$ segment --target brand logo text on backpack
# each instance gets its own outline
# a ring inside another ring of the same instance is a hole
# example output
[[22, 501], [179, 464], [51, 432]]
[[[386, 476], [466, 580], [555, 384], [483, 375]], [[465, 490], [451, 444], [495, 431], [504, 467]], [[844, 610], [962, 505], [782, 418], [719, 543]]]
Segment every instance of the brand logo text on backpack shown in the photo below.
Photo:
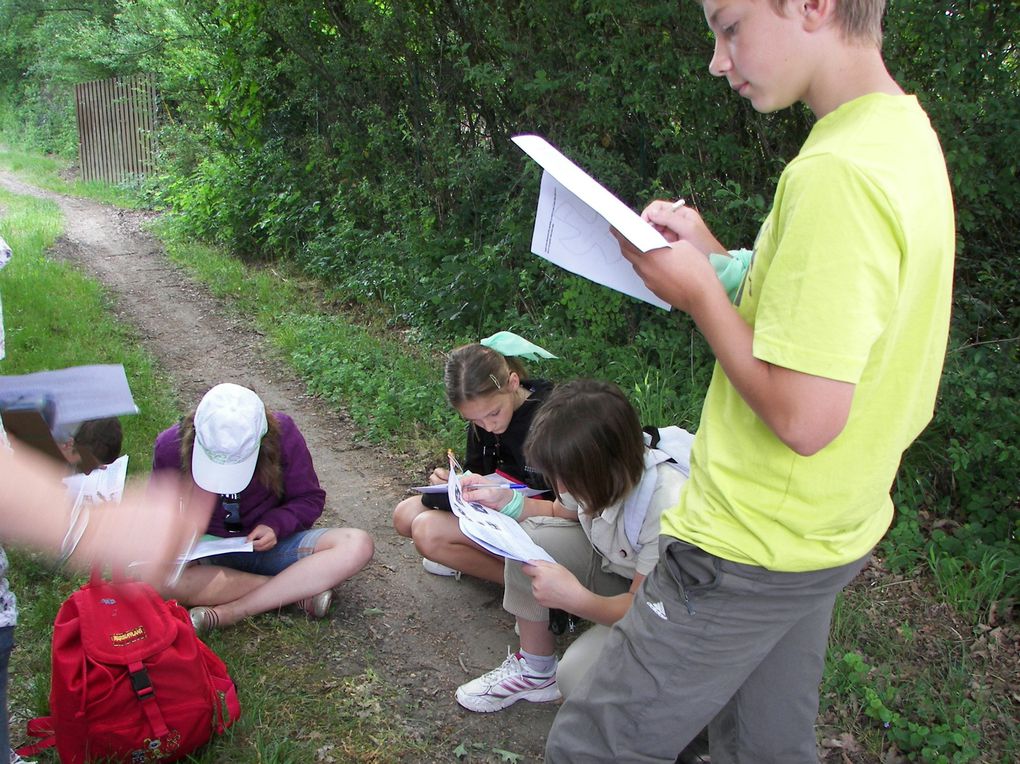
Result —
[[109, 635], [114, 645], [120, 646], [132, 643], [146, 638], [145, 627], [139, 626], [128, 631]]

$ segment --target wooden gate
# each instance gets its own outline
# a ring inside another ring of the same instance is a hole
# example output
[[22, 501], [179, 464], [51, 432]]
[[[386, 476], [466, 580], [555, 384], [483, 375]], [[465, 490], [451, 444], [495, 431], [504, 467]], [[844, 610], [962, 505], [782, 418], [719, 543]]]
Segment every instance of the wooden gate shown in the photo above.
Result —
[[134, 176], [144, 175], [152, 170], [155, 145], [156, 107], [156, 90], [151, 77], [146, 74], [82, 83], [75, 86], [75, 93], [82, 179], [87, 181], [96, 180], [117, 183]]

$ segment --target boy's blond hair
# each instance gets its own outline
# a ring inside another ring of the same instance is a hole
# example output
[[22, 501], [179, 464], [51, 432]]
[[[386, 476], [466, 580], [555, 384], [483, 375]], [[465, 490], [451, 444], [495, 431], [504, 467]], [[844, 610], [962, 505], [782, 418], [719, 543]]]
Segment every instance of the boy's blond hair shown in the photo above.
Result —
[[[880, 49], [882, 42], [882, 20], [888, 0], [836, 0], [835, 21], [845, 39], [851, 42], [859, 41], [873, 44]], [[769, 0], [776, 12], [783, 15], [790, 0]]]

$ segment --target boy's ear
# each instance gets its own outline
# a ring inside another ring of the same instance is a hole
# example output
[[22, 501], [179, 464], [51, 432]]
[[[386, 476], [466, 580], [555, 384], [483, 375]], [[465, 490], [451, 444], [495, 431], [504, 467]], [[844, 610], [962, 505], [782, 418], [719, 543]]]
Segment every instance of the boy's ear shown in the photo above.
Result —
[[831, 22], [835, 14], [837, 0], [797, 0], [796, 8], [801, 16], [804, 29], [810, 32], [816, 31]]

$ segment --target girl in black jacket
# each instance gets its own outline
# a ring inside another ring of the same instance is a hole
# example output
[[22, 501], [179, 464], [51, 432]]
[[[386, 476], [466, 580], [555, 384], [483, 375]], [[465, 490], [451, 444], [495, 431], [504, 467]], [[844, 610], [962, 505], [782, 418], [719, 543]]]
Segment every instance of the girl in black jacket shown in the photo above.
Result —
[[[524, 444], [532, 419], [552, 388], [548, 381], [526, 379], [523, 366], [518, 359], [482, 343], [473, 343], [456, 348], [448, 355], [444, 375], [447, 399], [468, 423], [464, 469], [479, 475], [499, 474], [512, 481], [545, 491], [549, 488], [541, 474], [529, 466], [524, 457]], [[394, 511], [393, 522], [398, 534], [412, 538], [422, 556], [425, 569], [439, 575], [458, 575], [462, 572], [502, 585], [504, 560], [478, 546], [460, 531], [458, 519], [451, 511], [446, 493], [412, 496], [400, 502]], [[552, 503], [550, 492], [523, 499], [523, 505], [513, 507], [516, 519], [550, 514]], [[428, 481], [434, 485], [445, 485], [448, 479], [448, 469], [436, 467]], [[503, 332], [483, 342], [502, 347], [497, 338], [509, 336], [516, 345], [524, 340]]]

